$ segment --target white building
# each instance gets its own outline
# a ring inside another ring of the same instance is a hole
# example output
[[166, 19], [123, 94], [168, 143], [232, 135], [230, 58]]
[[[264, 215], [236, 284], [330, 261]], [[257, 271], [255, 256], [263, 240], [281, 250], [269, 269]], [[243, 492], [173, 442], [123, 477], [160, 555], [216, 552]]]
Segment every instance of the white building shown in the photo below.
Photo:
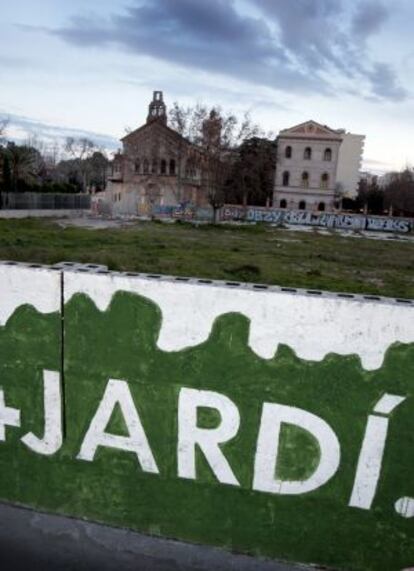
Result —
[[318, 211], [331, 211], [335, 208], [337, 166], [340, 146], [342, 141], [342, 135], [337, 131], [313, 121], [308, 121], [291, 128], [280, 131], [278, 138], [276, 177], [273, 201], [273, 205], [278, 208], [285, 208]]
[[357, 191], [360, 175], [365, 138], [366, 136], [348, 133], [344, 130], [338, 130], [342, 137], [342, 142], [339, 151], [336, 179], [337, 181], [337, 187], [342, 196], [349, 198], [355, 198]]

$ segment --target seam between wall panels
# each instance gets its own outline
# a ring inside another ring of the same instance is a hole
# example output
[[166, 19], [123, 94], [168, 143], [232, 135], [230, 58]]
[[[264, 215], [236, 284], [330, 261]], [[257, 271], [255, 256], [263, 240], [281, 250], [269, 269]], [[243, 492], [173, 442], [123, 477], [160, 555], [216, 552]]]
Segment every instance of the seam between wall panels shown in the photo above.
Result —
[[60, 372], [62, 419], [62, 430], [63, 438], [65, 441], [67, 434], [67, 426], [66, 403], [65, 367], [65, 311], [64, 288], [64, 271], [61, 271], [60, 276], [60, 361]]

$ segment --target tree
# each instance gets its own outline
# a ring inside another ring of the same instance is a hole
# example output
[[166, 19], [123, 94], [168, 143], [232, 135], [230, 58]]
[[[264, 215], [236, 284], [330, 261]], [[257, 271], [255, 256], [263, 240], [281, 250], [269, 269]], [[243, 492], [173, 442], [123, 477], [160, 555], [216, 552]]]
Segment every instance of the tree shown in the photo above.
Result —
[[407, 167], [407, 168], [400, 172], [391, 173], [390, 182], [384, 187], [384, 200], [385, 208], [390, 212], [397, 215], [410, 216], [414, 216], [414, 170]]
[[19, 145], [9, 142], [5, 150], [4, 158], [6, 169], [9, 173], [10, 181], [10, 188], [5, 189], [10, 190], [14, 192], [19, 191], [19, 184], [28, 185], [35, 183], [39, 180], [40, 171], [42, 167], [42, 158], [38, 150], [25, 145]]
[[200, 148], [203, 154], [202, 167], [202, 185], [208, 200], [214, 211], [214, 220], [217, 221], [218, 212], [230, 196], [237, 196], [247, 205], [249, 192], [251, 196], [259, 195], [263, 202], [269, 201], [273, 188], [274, 165], [276, 152], [273, 142], [261, 138], [264, 132], [252, 120], [249, 113], [245, 113], [241, 120], [234, 113], [224, 111], [219, 107], [209, 108], [201, 103], [193, 107], [184, 107], [175, 102], [169, 113], [170, 126]]
[[204, 156], [202, 167], [202, 186], [206, 193], [208, 201], [213, 210], [213, 217], [214, 223], [218, 223], [218, 215], [219, 211], [227, 201], [232, 167], [229, 157], [224, 158], [217, 154], [209, 152]]
[[369, 182], [362, 178], [359, 182], [356, 201], [356, 206], [358, 210], [362, 210], [367, 213], [374, 214], [383, 214], [384, 206], [384, 192], [378, 185], [377, 177], [373, 177], [373, 180]]
[[232, 166], [236, 155], [232, 150], [222, 144], [223, 120], [216, 110], [212, 109], [208, 117], [202, 122], [202, 188], [206, 195], [207, 199], [213, 210], [214, 223], [218, 222], [218, 215], [219, 209], [226, 203], [227, 192], [229, 187], [228, 183]]
[[2, 191], [4, 187], [5, 181], [5, 175], [7, 172], [8, 166], [6, 165], [5, 152], [3, 145], [5, 141], [5, 137], [4, 137], [6, 130], [7, 124], [7, 120], [0, 120], [0, 210], [2, 207], [3, 202], [2, 195]]
[[9, 124], [9, 121], [7, 119], [3, 119], [1, 120], [0, 121], [0, 147], [5, 141], [5, 136], [8, 124]]
[[90, 158], [86, 159], [88, 163], [89, 167], [89, 184], [97, 191], [103, 191], [106, 185], [107, 173], [109, 162], [106, 156], [100, 151], [95, 151]]
[[229, 111], [225, 111], [219, 106], [210, 108], [203, 104], [199, 103], [192, 107], [184, 107], [175, 101], [169, 112], [169, 123], [171, 127], [194, 144], [201, 146], [204, 144], [203, 127], [205, 121], [209, 119], [212, 113], [221, 118], [222, 127], [221, 134], [221, 147], [225, 149], [233, 149], [240, 145], [244, 140], [254, 137], [265, 136], [259, 125], [253, 122], [249, 113], [250, 112], [246, 112], [241, 120], [233, 113]]
[[64, 150], [74, 161], [72, 165], [73, 169], [78, 171], [80, 177], [82, 190], [83, 192], [87, 192], [88, 182], [88, 178], [91, 168], [91, 164], [87, 160], [99, 149], [95, 143], [89, 139], [85, 137], [76, 138], [72, 137], [67, 137], [65, 141]]
[[238, 149], [238, 157], [233, 167], [230, 185], [231, 183], [230, 201], [245, 206], [249, 204], [268, 206], [271, 202], [273, 194], [275, 170], [276, 166], [276, 142], [263, 138], [253, 137], [244, 141]]

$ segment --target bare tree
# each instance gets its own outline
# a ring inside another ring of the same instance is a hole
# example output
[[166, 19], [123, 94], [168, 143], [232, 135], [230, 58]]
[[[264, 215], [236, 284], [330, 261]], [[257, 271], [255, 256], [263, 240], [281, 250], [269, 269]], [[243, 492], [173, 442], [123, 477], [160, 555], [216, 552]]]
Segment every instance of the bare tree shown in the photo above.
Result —
[[6, 129], [9, 121], [3, 118], [0, 122], [0, 209], [2, 208], [3, 202], [2, 194], [3, 188], [5, 181], [5, 169], [8, 169], [8, 165], [6, 165], [5, 149], [2, 147], [6, 140], [5, 137]]
[[61, 152], [60, 146], [57, 140], [55, 140], [47, 146], [44, 155], [45, 163], [50, 166], [54, 170], [59, 161], [59, 157]]
[[195, 106], [184, 107], [175, 101], [169, 112], [169, 122], [171, 127], [191, 142], [197, 145], [203, 145], [203, 125], [213, 112], [221, 118], [222, 125], [221, 140], [220, 144], [222, 149], [228, 149], [235, 148], [241, 144], [244, 140], [254, 137], [264, 136], [264, 132], [259, 125], [253, 122], [249, 112], [245, 112], [241, 120], [233, 112], [223, 110], [219, 105], [211, 108], [198, 102]]
[[391, 173], [390, 181], [384, 189], [384, 205], [387, 210], [395, 215], [410, 216], [414, 216], [414, 170], [408, 166], [400, 172]]
[[223, 158], [216, 154], [212, 153], [207, 153], [204, 158], [203, 164], [202, 185], [206, 192], [208, 201], [213, 210], [213, 217], [214, 223], [218, 223], [219, 210], [223, 207], [226, 202], [229, 181], [231, 170], [231, 162], [228, 160], [223, 160]]
[[1, 119], [0, 122], [0, 145], [2, 145], [5, 141], [5, 136], [9, 122], [9, 120], [7, 119]]
[[94, 142], [89, 139], [85, 137], [79, 138], [70, 137], [66, 137], [65, 142], [65, 150], [72, 158], [76, 158], [82, 160], [88, 158], [94, 151], [98, 149]]
[[[175, 102], [169, 113], [170, 126], [194, 144], [200, 147], [203, 155], [202, 168], [202, 184], [209, 202], [213, 209], [215, 222], [217, 222], [219, 209], [223, 206], [229, 193], [231, 176], [236, 172], [234, 165], [238, 159], [239, 150], [243, 149], [244, 142], [249, 140], [260, 141], [264, 134], [259, 125], [253, 122], [250, 115], [247, 111], [241, 119], [233, 112], [225, 111], [220, 107], [209, 108], [208, 106], [199, 103], [192, 107], [185, 107]], [[255, 161], [259, 159], [262, 166], [266, 163], [267, 173], [273, 168], [269, 159], [268, 147], [264, 151], [264, 145], [255, 144]], [[237, 176], [237, 183], [245, 188], [242, 192], [244, 202], [247, 202], [247, 185], [244, 184], [250, 176], [246, 175], [241, 178]], [[268, 196], [267, 179], [260, 182], [260, 187]], [[245, 171], [248, 164], [247, 155], [242, 165]]]
[[90, 170], [90, 165], [86, 159], [90, 158], [94, 152], [99, 151], [99, 147], [91, 140], [85, 137], [76, 138], [72, 137], [67, 137], [65, 141], [64, 149], [67, 154], [75, 161], [78, 168], [82, 183], [82, 188], [83, 192], [87, 192], [88, 181], [88, 177]]

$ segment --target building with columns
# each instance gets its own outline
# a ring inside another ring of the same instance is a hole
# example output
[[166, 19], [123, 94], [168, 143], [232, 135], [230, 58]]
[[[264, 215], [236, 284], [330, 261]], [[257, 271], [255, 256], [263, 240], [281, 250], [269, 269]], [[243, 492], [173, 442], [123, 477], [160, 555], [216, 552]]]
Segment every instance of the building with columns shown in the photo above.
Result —
[[273, 207], [295, 209], [317, 211], [332, 211], [335, 207], [338, 157], [342, 139], [341, 134], [337, 131], [311, 120], [291, 128], [280, 131], [277, 141], [277, 160], [275, 186], [273, 198]]

